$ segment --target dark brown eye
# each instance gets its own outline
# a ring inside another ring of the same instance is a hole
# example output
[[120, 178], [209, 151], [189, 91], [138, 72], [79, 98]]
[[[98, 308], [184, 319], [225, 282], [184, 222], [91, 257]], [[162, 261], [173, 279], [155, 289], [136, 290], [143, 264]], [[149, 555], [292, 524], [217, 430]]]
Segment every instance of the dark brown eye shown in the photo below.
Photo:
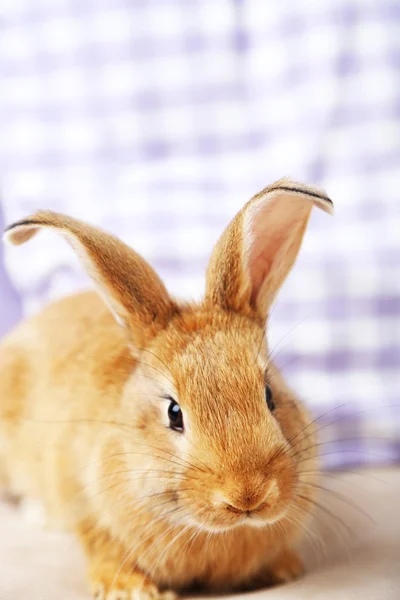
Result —
[[170, 428], [177, 431], [182, 432], [183, 430], [183, 415], [178, 403], [172, 399], [171, 400], [168, 409], [168, 415]]
[[266, 402], [268, 407], [271, 412], [275, 409], [275, 405], [273, 399], [273, 394], [271, 389], [269, 385], [267, 384], [265, 387], [265, 394]]

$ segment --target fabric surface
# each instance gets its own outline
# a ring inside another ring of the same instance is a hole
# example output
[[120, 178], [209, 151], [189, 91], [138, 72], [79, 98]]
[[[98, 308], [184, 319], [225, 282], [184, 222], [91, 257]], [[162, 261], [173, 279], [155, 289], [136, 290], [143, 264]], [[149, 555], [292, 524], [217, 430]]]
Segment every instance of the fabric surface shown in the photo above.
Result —
[[[398, 498], [400, 494], [400, 470], [368, 471], [340, 476], [334, 483], [334, 490], [347, 500], [324, 496], [324, 505], [340, 518], [344, 525], [322, 513], [315, 526], [311, 529], [316, 540], [311, 551], [311, 544], [304, 552], [308, 566], [308, 574], [297, 582], [265, 591], [259, 591], [247, 596], [241, 595], [232, 596], [232, 600], [258, 599], [279, 600], [362, 600], [398, 600], [400, 587], [400, 521], [398, 517]], [[19, 514], [0, 504], [0, 600], [89, 600], [84, 573], [84, 560], [74, 542], [68, 535], [35, 529], [25, 523]], [[348, 505], [347, 501], [357, 506], [356, 511]]]
[[[12, 285], [4, 266], [3, 256], [4, 252], [4, 246], [0, 242], [0, 325], [0, 338], [15, 324], [21, 319], [21, 299]], [[4, 230], [4, 220], [0, 203], [0, 231]]]
[[[154, 0], [127, 2], [123, 0], [17, 0], [2, 4], [0, 24], [0, 135], [2, 203], [7, 223], [41, 207], [66, 212], [104, 227], [117, 234], [151, 261], [175, 295], [197, 298], [203, 289], [206, 260], [219, 233], [244, 202], [267, 184], [284, 175], [325, 186], [337, 206], [334, 220], [316, 210], [296, 268], [284, 287], [272, 316], [269, 335], [274, 354], [289, 380], [317, 416], [334, 410], [320, 421], [322, 439], [333, 441], [324, 451], [327, 464], [386, 462], [400, 458], [400, 367], [400, 219], [398, 182], [400, 153], [400, 4], [395, 0], [285, 0], [262, 2], [255, 0]], [[23, 248], [6, 250], [6, 268], [22, 299], [25, 314], [36, 310], [45, 302], [88, 283], [66, 243], [45, 233]]]

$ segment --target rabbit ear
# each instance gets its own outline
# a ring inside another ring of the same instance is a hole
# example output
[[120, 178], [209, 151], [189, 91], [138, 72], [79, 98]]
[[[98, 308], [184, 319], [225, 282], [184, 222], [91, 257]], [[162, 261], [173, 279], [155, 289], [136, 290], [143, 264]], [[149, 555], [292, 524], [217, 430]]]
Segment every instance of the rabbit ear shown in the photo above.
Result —
[[290, 270], [297, 256], [313, 204], [329, 213], [333, 213], [333, 203], [324, 192], [283, 178], [266, 188], [249, 201], [230, 223], [217, 243], [210, 260], [206, 281], [206, 297], [224, 309], [239, 311], [266, 319], [271, 303]]
[[34, 236], [40, 228], [53, 229], [65, 237], [79, 257], [118, 320], [128, 327], [135, 343], [143, 344], [165, 326], [177, 308], [171, 300], [165, 286], [147, 262], [138, 254], [118, 239], [92, 226], [69, 217], [48, 211], [43, 211], [13, 224], [6, 229], [4, 236], [5, 240], [16, 245], [22, 244]]

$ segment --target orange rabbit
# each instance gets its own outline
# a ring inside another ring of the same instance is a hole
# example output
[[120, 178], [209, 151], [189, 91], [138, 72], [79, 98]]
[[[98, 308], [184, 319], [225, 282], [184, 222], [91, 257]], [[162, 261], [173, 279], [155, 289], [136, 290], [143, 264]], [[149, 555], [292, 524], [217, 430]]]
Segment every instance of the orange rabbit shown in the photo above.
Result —
[[13, 493], [42, 501], [49, 516], [77, 535], [87, 555], [89, 578], [95, 598], [137, 600], [164, 598], [193, 587], [216, 591], [234, 590], [293, 578], [301, 572], [301, 563], [292, 547], [312, 511], [316, 465], [312, 426], [302, 405], [270, 362], [264, 334], [271, 305], [296, 258], [313, 204], [332, 213], [332, 203], [324, 192], [282, 179], [253, 197], [230, 223], [214, 249], [207, 270], [205, 299], [199, 304], [185, 304], [170, 297], [161, 280], [141, 256], [114, 237], [73, 218], [43, 211], [9, 226], [4, 237], [16, 246], [27, 241], [43, 226], [61, 233], [76, 251], [101, 294], [88, 292], [61, 299], [15, 329], [0, 345], [0, 479]]

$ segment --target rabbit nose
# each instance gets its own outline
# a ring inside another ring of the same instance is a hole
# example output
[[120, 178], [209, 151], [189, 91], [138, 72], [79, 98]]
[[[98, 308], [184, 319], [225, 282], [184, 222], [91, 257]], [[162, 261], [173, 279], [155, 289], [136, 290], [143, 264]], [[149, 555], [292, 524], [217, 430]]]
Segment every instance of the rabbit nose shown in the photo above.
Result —
[[243, 513], [251, 514], [249, 513], [260, 511], [268, 507], [273, 508], [277, 501], [280, 495], [279, 487], [276, 479], [272, 479], [262, 490], [252, 490], [246, 489], [228, 496], [220, 496], [220, 500], [225, 506], [227, 510], [238, 514]]
[[263, 502], [257, 506], [250, 508], [247, 509], [239, 508], [231, 504], [226, 504], [226, 508], [230, 511], [237, 514], [250, 514], [250, 513], [259, 511], [268, 506], [268, 502]]

